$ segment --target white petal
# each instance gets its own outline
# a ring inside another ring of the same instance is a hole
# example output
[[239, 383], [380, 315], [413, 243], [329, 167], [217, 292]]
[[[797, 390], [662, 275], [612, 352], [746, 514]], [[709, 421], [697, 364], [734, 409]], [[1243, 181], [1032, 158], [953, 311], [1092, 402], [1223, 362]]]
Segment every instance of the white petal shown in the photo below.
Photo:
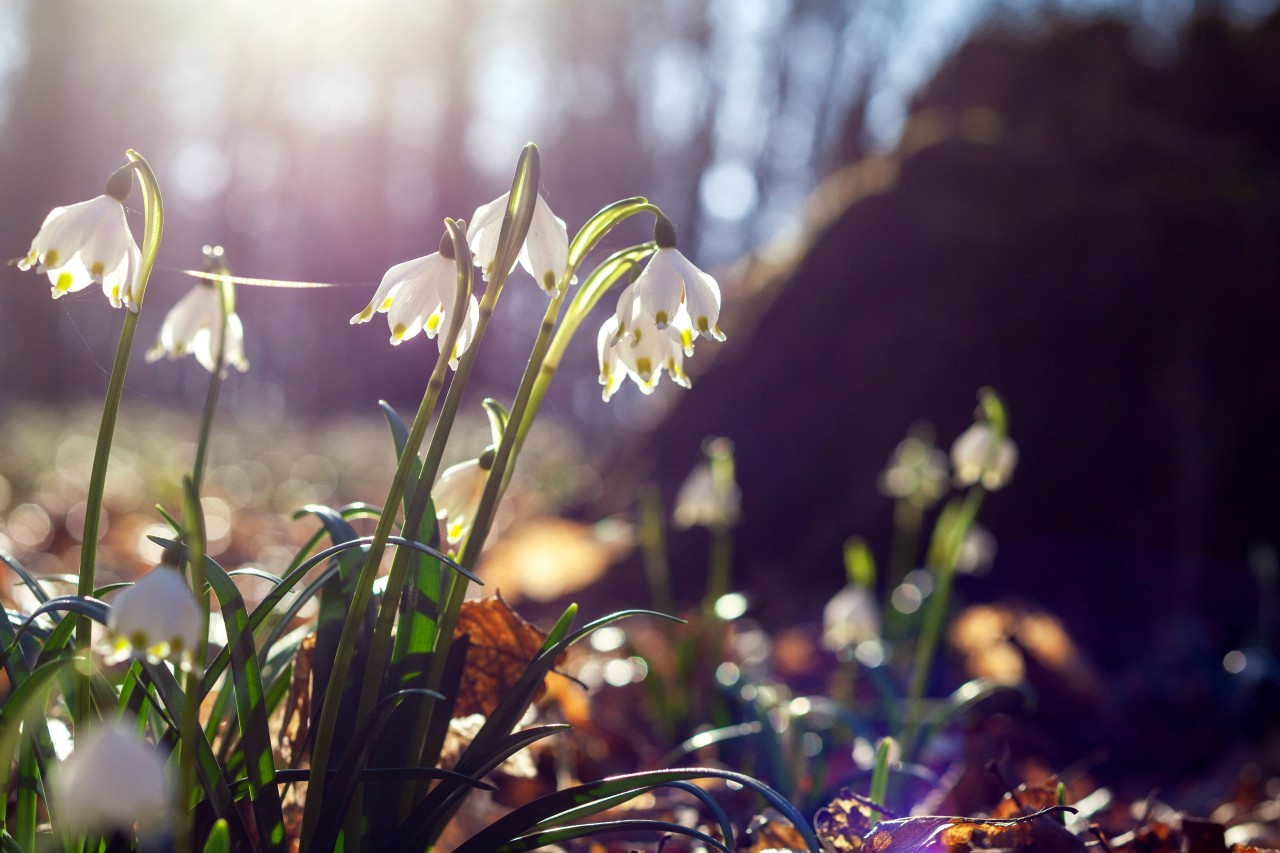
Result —
[[471, 459], [450, 467], [443, 472], [432, 491], [437, 517], [445, 523], [446, 537], [450, 545], [457, 545], [469, 530], [483, 493], [489, 471], [481, 469], [478, 459]]
[[558, 283], [565, 273], [567, 267], [569, 242], [566, 224], [553, 213], [540, 194], [536, 200], [532, 218], [519, 261], [545, 292], [553, 293]]
[[488, 282], [496, 257], [502, 222], [510, 193], [508, 192], [488, 203], [477, 208], [468, 226], [467, 237], [476, 265], [481, 267], [483, 279]]
[[[469, 304], [464, 319], [464, 324], [460, 330], [448, 365], [453, 369], [457, 369], [461, 355], [465, 353], [474, 340], [479, 318], [479, 303], [473, 294], [469, 300]], [[446, 335], [441, 334], [438, 342], [442, 352]]]
[[197, 648], [200, 640], [201, 612], [196, 600], [181, 573], [167, 566], [160, 566], [143, 576], [132, 586], [118, 593], [113, 600], [107, 628], [117, 641], [131, 646], [133, 653], [143, 655], [153, 662], [191, 652]]
[[660, 329], [672, 322], [680, 306], [684, 290], [683, 282], [674, 264], [673, 254], [678, 255], [675, 249], [658, 249], [635, 283], [636, 297], [643, 312]]
[[619, 360], [615, 351], [617, 336], [618, 322], [616, 317], [609, 317], [602, 325], [597, 336], [597, 353], [600, 370], [599, 381], [603, 387], [602, 396], [607, 403], [620, 386], [626, 375], [625, 370], [620, 369]]
[[136, 823], [141, 831], [157, 829], [163, 824], [170, 801], [170, 786], [165, 767], [165, 760], [158, 750], [141, 740], [136, 725], [126, 720], [104, 720], [86, 728], [82, 735], [78, 726], [74, 750], [56, 769], [50, 781], [51, 795], [58, 807], [60, 826], [74, 834], [111, 829], [131, 830]]
[[681, 254], [676, 251], [673, 261], [683, 280], [686, 307], [694, 329], [705, 337], [717, 340], [725, 340], [717, 325], [721, 304], [721, 293], [717, 282], [713, 277], [697, 268]]
[[389, 310], [399, 288], [407, 282], [420, 275], [424, 266], [428, 266], [427, 261], [439, 253], [432, 254], [394, 265], [384, 275], [373, 297], [365, 308], [348, 321], [353, 324], [367, 322], [377, 312], [385, 313]]

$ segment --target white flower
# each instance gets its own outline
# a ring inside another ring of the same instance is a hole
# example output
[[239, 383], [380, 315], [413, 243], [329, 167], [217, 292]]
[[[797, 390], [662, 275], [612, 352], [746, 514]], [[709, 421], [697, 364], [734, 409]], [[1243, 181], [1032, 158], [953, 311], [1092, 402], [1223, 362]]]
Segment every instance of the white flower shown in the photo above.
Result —
[[679, 528], [688, 528], [696, 525], [711, 528], [726, 528], [736, 524], [740, 516], [740, 491], [734, 483], [717, 484], [712, 462], [705, 460], [695, 466], [677, 492], [673, 514], [673, 519]]
[[951, 449], [951, 458], [957, 485], [963, 487], [979, 482], [988, 490], [995, 491], [1007, 484], [1011, 478], [1018, 460], [1018, 450], [1016, 444], [1007, 436], [997, 443], [995, 433], [988, 423], [979, 422], [974, 424], [957, 438]]
[[199, 646], [202, 614], [196, 599], [181, 573], [170, 566], [161, 565], [115, 596], [108, 621], [111, 646], [107, 655], [107, 663], [115, 663], [135, 655], [144, 657], [153, 663], [176, 658], [185, 665]]
[[127, 224], [122, 199], [105, 194], [91, 200], [53, 209], [48, 215], [32, 243], [28, 253], [18, 264], [23, 271], [36, 265], [38, 271], [47, 273], [52, 286], [52, 296], [56, 299], [69, 292], [77, 292], [96, 282], [101, 284], [113, 307], [125, 305], [136, 311], [134, 292], [141, 263], [141, 252]]
[[[441, 348], [448, 333], [441, 333], [457, 299], [457, 270], [454, 260], [440, 252], [392, 266], [384, 276], [370, 303], [350, 320], [351, 324], [367, 322], [376, 312], [387, 313], [391, 335], [390, 342], [395, 346], [423, 331], [429, 339], [438, 337]], [[479, 317], [479, 305], [473, 294], [449, 362], [456, 369], [461, 354], [465, 352], [474, 337]]]
[[970, 528], [961, 543], [956, 560], [956, 571], [963, 574], [982, 575], [987, 573], [994, 561], [998, 549], [997, 542], [993, 534], [983, 526], [975, 523]]
[[878, 485], [883, 494], [894, 499], [905, 500], [922, 509], [932, 505], [946, 492], [950, 471], [946, 454], [932, 445], [932, 439], [926, 441], [915, 435], [910, 435], [897, 445], [886, 468], [880, 476]]
[[834, 651], [844, 648], [853, 648], [864, 642], [880, 640], [881, 634], [881, 621], [879, 607], [871, 591], [864, 587], [852, 584], [848, 584], [829, 600], [823, 611], [823, 647]]
[[492, 460], [491, 454], [486, 453], [479, 459], [471, 459], [450, 467], [442, 473], [432, 492], [437, 518], [444, 523], [446, 541], [452, 546], [458, 545], [470, 530], [484, 490]]
[[[216, 354], [223, 328], [221, 300], [218, 287], [213, 282], [201, 282], [176, 303], [166, 315], [156, 342], [146, 353], [146, 361], [153, 362], [166, 355], [171, 360], [190, 354], [211, 374], [216, 368]], [[244, 354], [243, 326], [237, 314], [233, 310], [226, 318], [225, 364], [244, 372], [249, 366]]]
[[[565, 222], [557, 217], [539, 193], [536, 200], [531, 221], [518, 261], [545, 292], [554, 293], [567, 268], [569, 239]], [[476, 263], [481, 269], [485, 282], [490, 279], [496, 259], [501, 228], [510, 193], [507, 193], [477, 209], [468, 227], [467, 236]]]
[[[628, 289], [635, 288], [629, 296], [626, 292], [620, 298], [616, 315], [621, 335], [632, 334], [635, 317], [642, 315], [659, 329], [664, 329], [671, 325], [688, 330], [691, 336], [699, 334], [707, 338], [722, 341], [726, 338], [717, 325], [721, 304], [721, 294], [716, 280], [693, 265], [674, 246], [657, 248], [646, 268]], [[638, 304], [638, 311], [633, 309], [631, 302]]]
[[647, 317], [635, 316], [625, 337], [621, 335], [616, 315], [606, 319], [597, 336], [597, 352], [600, 369], [599, 381], [603, 387], [602, 398], [607, 402], [620, 386], [624, 378], [630, 377], [645, 395], [652, 394], [665, 368], [670, 374], [673, 381], [685, 388], [691, 387], [691, 383], [683, 368], [686, 337], [673, 325], [659, 330]]
[[165, 760], [158, 751], [140, 738], [135, 725], [125, 720], [108, 720], [94, 725], [77, 738], [74, 749], [56, 770], [51, 781], [51, 796], [57, 807], [61, 827], [74, 834], [113, 829], [129, 830], [137, 825], [141, 831], [163, 827], [170, 802], [170, 787], [165, 768]]

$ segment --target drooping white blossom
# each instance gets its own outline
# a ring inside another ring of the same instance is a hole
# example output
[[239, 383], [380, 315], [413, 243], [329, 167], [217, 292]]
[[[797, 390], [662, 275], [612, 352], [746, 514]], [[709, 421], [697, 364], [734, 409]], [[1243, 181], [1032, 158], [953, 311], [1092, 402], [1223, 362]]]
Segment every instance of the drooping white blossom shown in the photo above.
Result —
[[202, 616], [198, 603], [182, 574], [169, 566], [161, 565], [141, 577], [134, 584], [115, 595], [108, 619], [109, 647], [107, 651], [107, 663], [115, 663], [133, 656], [143, 657], [154, 664], [167, 659], [187, 664], [191, 656], [199, 647]]
[[[672, 325], [680, 326], [683, 312], [686, 328], [693, 334], [720, 341], [726, 339], [718, 324], [721, 302], [720, 289], [715, 279], [692, 264], [674, 246], [657, 248], [647, 265], [633, 284], [631, 293], [620, 299], [616, 314], [621, 335], [631, 334], [634, 317], [643, 316], [660, 330]], [[632, 301], [638, 306], [638, 312], [632, 307]]]
[[137, 826], [141, 835], [164, 826], [171, 801], [171, 787], [165, 768], [165, 760], [158, 750], [141, 739], [136, 726], [124, 719], [100, 721], [79, 735], [79, 725], [73, 750], [51, 775], [51, 799], [56, 804], [60, 827], [74, 835], [115, 829], [127, 831]]
[[[216, 355], [223, 329], [221, 298], [217, 286], [212, 282], [202, 281], [174, 305], [166, 315], [156, 342], [146, 353], [146, 361], [153, 362], [165, 355], [171, 360], [190, 354], [211, 374], [216, 368]], [[225, 364], [243, 372], [247, 370], [249, 365], [244, 353], [243, 323], [233, 310], [226, 317]]]
[[951, 448], [951, 458], [956, 485], [963, 487], [978, 483], [990, 491], [998, 490], [1010, 481], [1018, 460], [1018, 448], [1014, 441], [1005, 435], [999, 442], [990, 424], [977, 421], [956, 439]]
[[[369, 304], [349, 321], [353, 324], [367, 322], [376, 313], [386, 313], [391, 334], [390, 341], [395, 346], [423, 331], [428, 338], [437, 338], [441, 349], [447, 336], [446, 323], [453, 322], [450, 318], [458, 295], [457, 269], [454, 260], [440, 251], [396, 265], [387, 271]], [[472, 343], [479, 318], [479, 305], [473, 294], [469, 301], [453, 352], [449, 354], [450, 366], [456, 368], [460, 357]]]
[[[530, 225], [517, 262], [530, 274], [541, 288], [549, 294], [554, 293], [567, 268], [569, 239], [565, 222], [554, 214], [540, 193], [536, 199]], [[476, 263], [481, 269], [484, 280], [488, 282], [495, 266], [501, 227], [510, 192], [476, 209], [466, 234]]]
[[878, 482], [881, 493], [897, 500], [904, 500], [923, 509], [931, 506], [946, 493], [950, 479], [950, 470], [947, 455], [933, 445], [930, 431], [930, 438], [926, 440], [915, 434], [909, 435], [898, 444]]
[[620, 335], [617, 315], [607, 318], [597, 336], [597, 350], [603, 399], [607, 402], [620, 386], [624, 378], [630, 377], [644, 394], [652, 394], [665, 369], [674, 382], [686, 388], [691, 387], [691, 383], [683, 368], [686, 338], [674, 324], [660, 329], [646, 317], [634, 313], [626, 336]]
[[456, 546], [463, 540], [472, 527], [487, 481], [492, 458], [489, 453], [478, 459], [470, 459], [447, 468], [441, 475], [431, 493], [437, 517], [444, 524], [445, 538], [449, 545]]
[[134, 292], [141, 264], [141, 252], [128, 226], [122, 200], [111, 195], [103, 194], [87, 201], [55, 208], [49, 213], [31, 245], [27, 255], [18, 262], [20, 269], [27, 270], [33, 266], [47, 275], [51, 283], [53, 299], [82, 290], [94, 283], [100, 283], [112, 306], [126, 305], [137, 311]]
[[735, 482], [718, 482], [711, 460], [704, 460], [694, 467], [677, 492], [673, 512], [673, 519], [678, 528], [697, 526], [712, 528], [725, 528], [735, 525], [740, 517], [741, 494]]

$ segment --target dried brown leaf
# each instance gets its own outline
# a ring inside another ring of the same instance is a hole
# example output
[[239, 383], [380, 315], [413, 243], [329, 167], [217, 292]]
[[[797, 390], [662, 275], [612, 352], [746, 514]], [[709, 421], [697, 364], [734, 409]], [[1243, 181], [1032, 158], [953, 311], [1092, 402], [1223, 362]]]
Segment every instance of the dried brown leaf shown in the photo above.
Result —
[[[499, 595], [463, 602], [454, 636], [469, 635], [470, 641], [453, 714], [457, 717], [478, 714], [489, 716], [519, 679], [541, 648], [547, 636], [519, 616]], [[540, 698], [545, 689], [545, 683], [534, 698]]]

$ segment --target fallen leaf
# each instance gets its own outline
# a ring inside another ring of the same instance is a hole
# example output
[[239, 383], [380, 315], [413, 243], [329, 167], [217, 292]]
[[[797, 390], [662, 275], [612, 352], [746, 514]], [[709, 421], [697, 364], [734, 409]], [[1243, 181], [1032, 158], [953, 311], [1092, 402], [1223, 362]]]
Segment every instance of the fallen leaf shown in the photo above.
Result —
[[1058, 783], [1055, 779], [1035, 785], [1020, 785], [1016, 792], [1016, 798], [1011, 794], [1006, 794], [993, 810], [991, 817], [995, 819], [1011, 819], [1058, 805]]
[[[516, 683], [542, 647], [546, 635], [519, 616], [499, 595], [462, 603], [454, 636], [469, 635], [470, 642], [453, 712], [454, 718], [474, 714], [491, 715], [506, 694]], [[545, 683], [534, 696], [535, 702], [545, 691]]]
[[311, 632], [303, 639], [294, 655], [293, 669], [288, 692], [282, 708], [283, 715], [280, 726], [279, 751], [285, 766], [295, 768], [301, 765], [307, 751], [306, 746], [311, 710], [311, 674], [317, 635]]

